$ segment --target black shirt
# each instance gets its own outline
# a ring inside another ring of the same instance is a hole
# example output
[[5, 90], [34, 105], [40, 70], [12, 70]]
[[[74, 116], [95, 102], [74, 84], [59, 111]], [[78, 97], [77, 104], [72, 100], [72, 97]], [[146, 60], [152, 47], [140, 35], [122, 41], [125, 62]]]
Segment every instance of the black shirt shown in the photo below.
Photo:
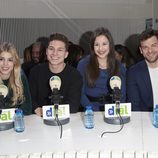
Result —
[[[21, 78], [23, 86], [23, 90], [24, 100], [22, 103], [18, 103], [14, 106], [11, 104], [13, 104], [12, 99], [13, 93], [11, 89], [9, 89], [9, 91], [6, 97], [5, 99], [4, 97], [4, 107], [2, 108], [21, 108], [23, 111], [24, 115], [27, 115], [32, 114], [32, 104], [30, 92], [29, 87], [29, 85], [26, 77], [23, 73], [22, 71], [21, 76]], [[3, 80], [4, 86], [5, 84], [8, 88], [9, 79], [7, 80]]]
[[82, 85], [82, 79], [79, 72], [74, 68], [68, 65], [66, 65], [63, 71], [57, 74], [52, 73], [49, 69], [49, 67], [48, 63], [42, 63], [44, 64], [40, 64], [34, 67], [31, 71], [29, 80], [31, 93], [32, 97], [33, 107], [33, 112], [37, 107], [41, 107], [44, 105], [51, 105], [51, 99], [48, 97], [50, 97], [52, 92], [50, 87], [49, 84], [49, 80], [52, 76], [56, 75], [60, 77], [61, 78], [61, 82], [60, 95], [64, 97], [63, 98], [62, 103], [71, 105], [70, 106], [70, 112], [73, 113], [78, 112], [80, 104], [81, 91]]

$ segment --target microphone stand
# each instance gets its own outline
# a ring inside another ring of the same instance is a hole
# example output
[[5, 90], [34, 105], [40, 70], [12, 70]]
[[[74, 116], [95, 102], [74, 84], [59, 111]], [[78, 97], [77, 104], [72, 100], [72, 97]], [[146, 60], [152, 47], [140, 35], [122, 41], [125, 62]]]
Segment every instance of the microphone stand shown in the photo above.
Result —
[[59, 88], [54, 88], [52, 94], [51, 100], [51, 104], [54, 104], [54, 108], [55, 120], [57, 124], [57, 126], [60, 126], [61, 130], [60, 134], [60, 138], [62, 138], [62, 124], [59, 119], [58, 114], [58, 108], [61, 101], [60, 99], [61, 97], [60, 98], [60, 93], [58, 89]]
[[124, 122], [122, 117], [120, 113], [120, 101], [115, 101], [116, 109], [116, 114], [117, 114], [120, 121], [120, 125], [122, 125], [121, 130], [123, 128], [124, 124]]
[[115, 102], [116, 110], [117, 117], [109, 118], [104, 118], [106, 123], [118, 125], [121, 125], [120, 129], [119, 129], [115, 131], [107, 131], [102, 133], [101, 136], [102, 137], [105, 135], [103, 134], [112, 133], [112, 134], [120, 132], [123, 128], [124, 127], [124, 123], [125, 123], [123, 118], [122, 117], [120, 113], [120, 107], [121, 93], [120, 89], [118, 87], [114, 87], [112, 95], [112, 102]]
[[[0, 107], [1, 109], [5, 108], [5, 104], [4, 97], [0, 92]], [[1, 114], [1, 113], [0, 112], [0, 114]]]
[[60, 140], [62, 137], [62, 130], [63, 132], [62, 124], [59, 119], [58, 116], [58, 105], [60, 104], [54, 104], [55, 116], [55, 120], [58, 126], [60, 126], [61, 131], [60, 134]]
[[52, 91], [52, 95], [49, 97], [51, 100], [51, 105], [54, 105], [54, 109], [53, 114], [54, 112], [55, 119], [44, 119], [44, 123], [48, 125], [55, 126], [59, 126], [61, 130], [59, 131], [61, 131], [60, 134], [60, 140], [62, 137], [63, 128], [62, 125], [67, 124], [70, 120], [70, 118], [59, 119], [59, 106], [61, 102], [61, 100], [63, 97], [61, 96], [59, 91], [58, 88], [54, 88]]
[[123, 128], [124, 126], [124, 122], [122, 116], [120, 114], [120, 101], [115, 101], [116, 109], [116, 113], [118, 116], [119, 117], [109, 118], [105, 118], [105, 122], [109, 123], [110, 124], [118, 124], [116, 125], [120, 124], [121, 125], [120, 129], [119, 129], [115, 131], [106, 131], [101, 134], [101, 138], [105, 135], [103, 134], [111, 133], [112, 134], [120, 132]]
[[120, 105], [121, 95], [121, 91], [118, 87], [114, 87], [112, 94], [112, 102], [115, 103], [116, 107], [116, 114], [118, 115], [117, 117], [109, 118], [105, 118], [105, 122], [109, 123], [110, 124], [114, 124], [119, 125], [123, 124], [122, 125], [129, 122], [130, 121], [130, 117], [122, 117], [120, 113]]
[[53, 105], [54, 103], [55, 117], [56, 118], [58, 119], [58, 107], [61, 101], [60, 100], [60, 94], [58, 89], [56, 88], [54, 88], [52, 93], [51, 100], [51, 104]]

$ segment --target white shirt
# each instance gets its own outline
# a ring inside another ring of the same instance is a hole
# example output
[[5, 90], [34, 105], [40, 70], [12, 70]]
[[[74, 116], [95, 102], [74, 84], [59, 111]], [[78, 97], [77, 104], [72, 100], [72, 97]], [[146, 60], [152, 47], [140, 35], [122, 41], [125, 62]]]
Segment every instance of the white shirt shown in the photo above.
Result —
[[148, 67], [149, 72], [151, 81], [152, 88], [153, 94], [153, 104], [154, 102], [153, 106], [154, 105], [153, 109], [157, 104], [158, 106], [158, 67], [156, 68], [152, 68]]

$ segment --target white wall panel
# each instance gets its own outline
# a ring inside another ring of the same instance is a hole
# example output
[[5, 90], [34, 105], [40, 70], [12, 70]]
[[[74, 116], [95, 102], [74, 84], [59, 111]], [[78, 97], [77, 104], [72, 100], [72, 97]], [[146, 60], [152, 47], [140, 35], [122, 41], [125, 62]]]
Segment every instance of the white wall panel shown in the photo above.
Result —
[[141, 31], [145, 29], [145, 19], [0, 19], [0, 34], [1, 36], [0, 40], [2, 41], [6, 41], [14, 43], [17, 47], [19, 51], [21, 57], [23, 57], [23, 52], [24, 48], [28, 46], [32, 43], [40, 36], [49, 36], [51, 33], [56, 32], [60, 32], [66, 35], [69, 39], [71, 41], [75, 43], [78, 43], [82, 34], [88, 31], [92, 31], [98, 27], [102, 27], [100, 26], [106, 27], [110, 30], [114, 38], [115, 43], [123, 43], [127, 39], [129, 35], [134, 34], [140, 33]]
[[0, 0], [0, 17], [3, 18], [60, 18], [81, 19], [89, 19], [93, 19], [97, 18], [101, 19], [112, 18], [122, 18], [126, 19], [131, 18], [129, 19], [138, 18], [151, 18], [152, 14], [152, 1], [154, 0]]
[[153, 24], [155, 29], [158, 29], [158, 0], [153, 0], [153, 21], [154, 19]]
[[127, 39], [129, 35], [139, 33], [145, 29], [145, 19], [153, 18], [153, 13], [156, 18], [157, 16], [157, 11], [152, 10], [154, 9], [157, 10], [158, 6], [158, 0], [0, 0], [0, 41], [9, 41], [15, 43], [20, 53], [21, 58], [22, 54], [24, 48], [29, 45], [35, 41], [37, 37], [42, 36], [49, 36], [53, 32], [60, 32], [66, 35], [73, 43], [78, 43], [82, 34], [88, 31], [94, 30], [97, 27], [103, 26], [109, 28], [114, 38], [115, 43], [123, 43]]

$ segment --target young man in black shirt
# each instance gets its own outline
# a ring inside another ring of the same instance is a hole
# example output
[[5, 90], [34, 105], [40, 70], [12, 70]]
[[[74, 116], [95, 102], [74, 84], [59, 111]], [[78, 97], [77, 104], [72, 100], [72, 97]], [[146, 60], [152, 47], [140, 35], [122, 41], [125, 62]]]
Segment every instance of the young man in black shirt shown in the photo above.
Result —
[[49, 85], [49, 79], [53, 76], [59, 76], [61, 80], [61, 82], [60, 95], [63, 96], [62, 103], [69, 104], [70, 106], [70, 112], [73, 113], [78, 112], [80, 104], [80, 100], [82, 83], [82, 79], [79, 72], [74, 68], [64, 63], [65, 58], [67, 58], [68, 54], [68, 47], [69, 43], [67, 37], [61, 34], [57, 33], [50, 35], [48, 47], [46, 53], [48, 62], [46, 63], [40, 64], [34, 67], [31, 71], [29, 80], [30, 84], [30, 88], [32, 97], [33, 107], [33, 112], [39, 116], [42, 116], [42, 106], [45, 105], [50, 105], [51, 101], [50, 97], [52, 93], [51, 89]]

